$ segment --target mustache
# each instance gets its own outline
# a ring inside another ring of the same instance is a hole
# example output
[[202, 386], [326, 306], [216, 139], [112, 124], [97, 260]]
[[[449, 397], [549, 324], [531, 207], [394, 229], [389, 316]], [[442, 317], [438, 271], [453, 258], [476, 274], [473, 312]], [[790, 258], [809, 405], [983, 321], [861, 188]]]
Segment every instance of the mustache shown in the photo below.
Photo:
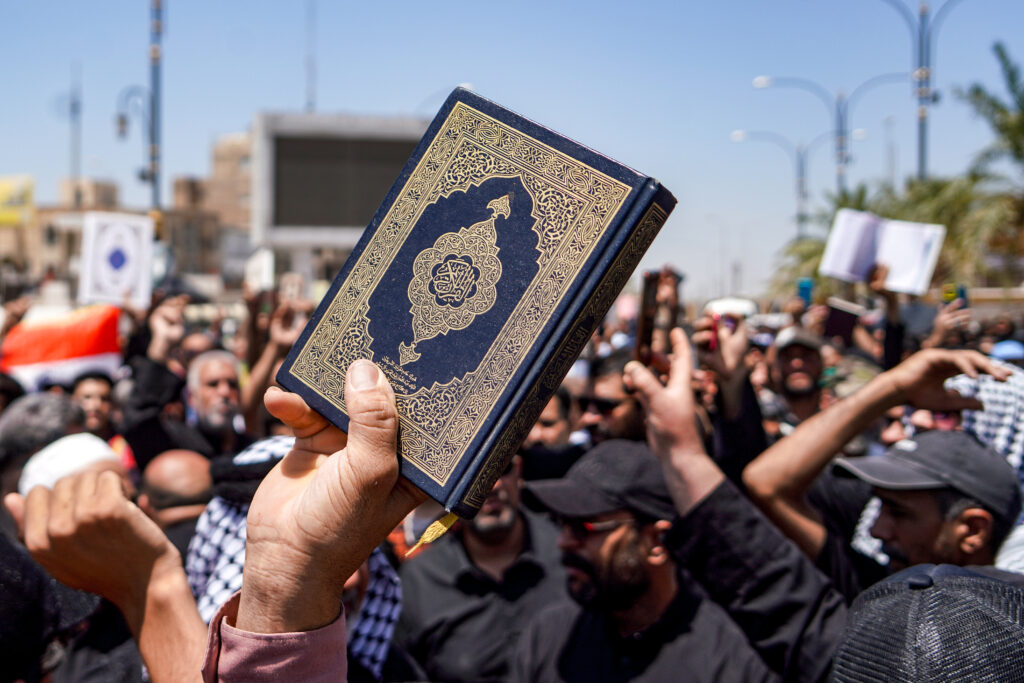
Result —
[[561, 564], [566, 567], [574, 568], [584, 572], [589, 576], [596, 577], [596, 569], [594, 565], [584, 558], [576, 554], [569, 552], [563, 552], [561, 556]]

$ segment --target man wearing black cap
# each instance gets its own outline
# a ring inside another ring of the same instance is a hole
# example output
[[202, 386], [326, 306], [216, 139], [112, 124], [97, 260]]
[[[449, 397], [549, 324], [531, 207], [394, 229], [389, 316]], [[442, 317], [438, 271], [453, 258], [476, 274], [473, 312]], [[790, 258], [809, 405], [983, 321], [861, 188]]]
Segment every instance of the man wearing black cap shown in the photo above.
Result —
[[[984, 409], [980, 400], [946, 388], [946, 379], [961, 373], [973, 377], [985, 372], [995, 380], [1004, 381], [1010, 373], [977, 352], [933, 349], [920, 352], [876, 377], [863, 388], [800, 425], [791, 436], [768, 449], [747, 466], [742, 476], [749, 494], [775, 524], [801, 548], [849, 599], [885, 575], [887, 569], [871, 558], [849, 549], [854, 524], [841, 524], [825, 515], [830, 508], [819, 509], [808, 503], [808, 490], [847, 442], [895, 406], [909, 406], [943, 412]], [[985, 465], [984, 476], [1004, 487], [1020, 487], [1015, 472], [991, 452], [961, 434], [940, 431], [912, 455], [928, 473], [940, 467], [942, 477], [932, 476], [921, 481], [925, 487], [906, 491], [906, 484], [896, 480], [897, 487], [881, 486], [862, 477], [869, 484], [885, 490], [886, 509], [876, 532], [896, 553], [896, 564], [902, 564], [901, 547], [908, 545], [901, 530], [919, 515], [927, 515], [928, 528], [911, 531], [910, 537], [918, 540], [924, 531], [935, 532], [943, 522], [962, 531], [978, 527], [973, 510], [983, 508], [986, 501], [997, 503], [985, 513], [995, 522], [985, 534], [985, 547], [999, 548], [1005, 525], [1015, 523], [1015, 514], [1007, 510], [1008, 492], [1000, 499], [976, 498], [971, 482], [962, 478]], [[948, 556], [922, 553], [918, 547], [910, 560], [918, 562], [953, 562]], [[883, 458], [905, 456], [913, 446], [902, 445]], [[963, 512], [971, 520], [967, 528], [954, 522]], [[894, 514], [899, 536], [891, 538]], [[972, 556], [970, 562], [992, 563]], [[954, 458], [970, 459], [971, 465], [964, 464]], [[981, 452], [977, 459], [963, 454]], [[971, 535], [972, 547], [981, 538]], [[873, 460], [849, 459], [854, 464]], [[852, 471], [838, 468], [835, 473]]]
[[876, 496], [882, 501], [880, 513], [871, 530], [872, 537], [880, 538], [893, 570], [923, 563], [945, 563], [963, 566], [992, 564], [999, 547], [1015, 524], [1021, 511], [1021, 492], [1016, 474], [1003, 457], [964, 432], [930, 431], [909, 440], [898, 441], [885, 455], [837, 459], [836, 464], [839, 469], [872, 485]]
[[677, 514], [656, 457], [643, 442], [613, 440], [602, 442], [582, 457], [562, 479], [532, 482], [524, 490], [524, 499], [529, 506], [546, 510], [563, 525], [559, 542], [570, 594], [576, 604], [563, 604], [542, 612], [522, 636], [514, 665], [514, 681], [574, 680], [674, 680], [685, 672], [688, 680], [771, 680], [773, 673], [722, 608], [705, 598], [675, 563], [662, 539]]

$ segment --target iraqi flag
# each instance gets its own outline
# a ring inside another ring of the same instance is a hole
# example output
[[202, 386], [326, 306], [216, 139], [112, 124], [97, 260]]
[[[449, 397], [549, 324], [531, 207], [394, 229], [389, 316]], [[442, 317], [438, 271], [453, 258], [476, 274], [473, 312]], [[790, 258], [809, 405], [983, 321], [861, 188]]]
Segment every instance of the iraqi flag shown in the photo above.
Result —
[[13, 376], [28, 392], [37, 391], [44, 384], [55, 383], [70, 385], [73, 380], [85, 372], [98, 371], [113, 375], [123, 362], [118, 339], [119, 308], [109, 305], [96, 305], [81, 308], [60, 317], [34, 321], [23, 321], [9, 331], [0, 348], [0, 371]]

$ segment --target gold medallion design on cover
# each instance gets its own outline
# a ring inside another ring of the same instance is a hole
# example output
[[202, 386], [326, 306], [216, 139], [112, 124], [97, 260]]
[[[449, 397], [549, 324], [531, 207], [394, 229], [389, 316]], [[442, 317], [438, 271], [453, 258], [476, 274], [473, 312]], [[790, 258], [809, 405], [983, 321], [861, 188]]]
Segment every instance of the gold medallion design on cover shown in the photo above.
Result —
[[510, 215], [510, 194], [489, 201], [487, 207], [491, 212], [490, 218], [454, 232], [445, 233], [436, 240], [433, 246], [420, 252], [413, 263], [413, 275], [408, 288], [408, 296], [411, 304], [413, 344], [399, 344], [400, 364], [405, 365], [420, 359], [420, 354], [414, 349], [417, 343], [454, 330], [462, 330], [469, 326], [477, 316], [490, 310], [497, 298], [496, 286], [501, 276], [502, 268], [498, 253], [495, 219], [499, 216], [506, 218]]

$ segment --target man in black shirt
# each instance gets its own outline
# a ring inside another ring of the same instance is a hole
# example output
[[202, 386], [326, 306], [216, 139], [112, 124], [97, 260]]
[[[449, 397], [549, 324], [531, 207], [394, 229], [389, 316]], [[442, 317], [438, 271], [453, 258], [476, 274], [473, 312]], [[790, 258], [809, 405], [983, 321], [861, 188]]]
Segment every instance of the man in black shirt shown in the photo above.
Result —
[[[853, 524], [836, 524], [835, 496], [811, 498], [811, 487], [848, 441], [861, 432], [894, 406], [908, 405], [936, 411], [953, 412], [984, 409], [981, 402], [946, 389], [944, 383], [949, 377], [962, 373], [974, 376], [982, 372], [1004, 381], [1010, 373], [977, 352], [931, 349], [915, 354], [894, 368], [879, 375], [857, 392], [802, 423], [789, 437], [776, 443], [747, 466], [743, 473], [743, 480], [752, 499], [785, 534], [789, 537], [836, 583], [839, 590], [851, 600], [862, 590], [884, 576], [887, 569], [874, 560], [850, 549]], [[914, 557], [916, 562], [951, 562], [949, 557]], [[977, 558], [957, 564], [979, 564]], [[951, 481], [947, 486], [956, 489], [956, 481]]]
[[143, 469], [160, 453], [173, 448], [195, 451], [209, 458], [221, 455], [235, 455], [254, 441], [249, 435], [235, 430], [240, 407], [239, 381], [236, 357], [225, 351], [208, 351], [193, 359], [188, 369], [187, 403], [193, 415], [190, 423], [171, 418], [165, 414], [167, 406], [180, 400], [184, 381], [172, 368], [172, 356], [185, 334], [184, 310], [187, 298], [173, 297], [161, 303], [152, 313], [149, 320], [151, 336], [146, 355], [133, 359], [134, 379], [132, 390], [125, 403], [122, 432], [131, 447], [139, 467]]
[[776, 676], [721, 607], [710, 601], [673, 559], [663, 538], [677, 514], [657, 460], [645, 443], [620, 440], [604, 441], [582, 457], [563, 479], [529, 483], [524, 496], [529, 505], [547, 510], [563, 523], [559, 544], [567, 573], [569, 593], [576, 603], [556, 606], [540, 614], [521, 637], [512, 678], [517, 681], [602, 681], [719, 680], [774, 680]]
[[520, 509], [521, 463], [518, 456], [497, 482], [475, 519], [463, 522], [421, 554], [406, 562], [400, 570], [403, 592], [403, 609], [394, 639], [422, 666], [430, 680], [457, 681], [507, 681], [511, 656], [519, 634], [532, 617], [547, 606], [565, 599], [564, 575], [558, 561], [555, 530], [547, 520]]

